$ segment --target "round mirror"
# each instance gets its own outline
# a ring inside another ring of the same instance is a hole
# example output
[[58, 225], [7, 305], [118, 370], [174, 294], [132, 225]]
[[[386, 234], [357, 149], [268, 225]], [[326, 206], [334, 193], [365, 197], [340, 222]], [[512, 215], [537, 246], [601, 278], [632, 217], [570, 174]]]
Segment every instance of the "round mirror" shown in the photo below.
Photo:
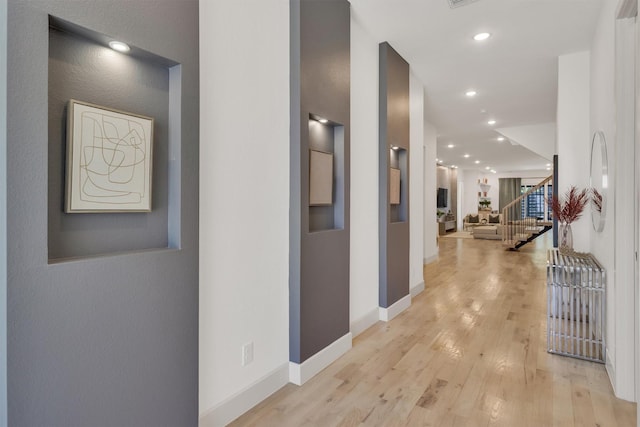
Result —
[[606, 207], [608, 183], [608, 164], [606, 142], [604, 133], [601, 130], [594, 133], [592, 140], [591, 153], [590, 180], [590, 184], [592, 192], [591, 211], [592, 222], [595, 232], [601, 232], [604, 228], [606, 213]]

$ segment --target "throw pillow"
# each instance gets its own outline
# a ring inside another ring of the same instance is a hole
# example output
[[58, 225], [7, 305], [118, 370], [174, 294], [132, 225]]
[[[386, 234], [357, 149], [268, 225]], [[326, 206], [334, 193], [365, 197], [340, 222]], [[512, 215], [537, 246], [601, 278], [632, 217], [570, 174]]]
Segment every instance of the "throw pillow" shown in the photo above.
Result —
[[500, 219], [499, 215], [489, 215], [489, 223], [494, 224], [498, 224], [500, 223]]
[[479, 215], [469, 215], [468, 219], [468, 223], [479, 223]]

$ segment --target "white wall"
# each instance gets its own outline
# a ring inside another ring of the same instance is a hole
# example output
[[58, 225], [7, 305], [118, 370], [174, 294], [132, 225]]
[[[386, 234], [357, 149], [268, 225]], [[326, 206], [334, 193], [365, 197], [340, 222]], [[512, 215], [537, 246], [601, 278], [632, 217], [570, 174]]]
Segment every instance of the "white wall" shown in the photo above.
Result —
[[351, 332], [355, 336], [377, 321], [378, 315], [379, 264], [378, 191], [378, 73], [379, 61], [378, 44], [352, 16], [351, 23], [351, 198], [350, 289], [350, 312]]
[[[590, 115], [590, 55], [588, 51], [559, 56], [558, 73], [557, 136], [558, 170], [558, 182], [553, 184], [558, 188], [559, 194], [563, 194], [572, 185], [582, 189], [589, 187], [590, 145], [589, 119]], [[584, 216], [572, 225], [574, 249], [581, 252], [589, 251], [592, 226], [588, 216]]]
[[429, 263], [437, 259], [438, 253], [437, 239], [438, 233], [438, 226], [436, 220], [437, 202], [436, 204], [437, 192], [436, 164], [437, 148], [437, 131], [435, 127], [428, 122], [426, 116], [424, 118], [424, 213], [423, 217], [424, 225], [424, 264]]
[[0, 171], [3, 171], [0, 175], [0, 427], [7, 427], [7, 379], [6, 364], [7, 326], [6, 322], [7, 314], [6, 295], [7, 291], [6, 284], [7, 277], [6, 264], [6, 153], [7, 143], [6, 138], [7, 134], [6, 130], [7, 70], [7, 0], [0, 0]]
[[[259, 1], [205, 1], [200, 3], [200, 291], [199, 408], [203, 425], [225, 425], [230, 413], [236, 416], [287, 382], [288, 347], [289, 121], [289, 3], [284, 0], [263, 0]], [[254, 342], [254, 362], [241, 367], [241, 345]], [[260, 393], [249, 393], [256, 390], [256, 384], [261, 386]]]
[[421, 81], [415, 75], [411, 70], [410, 78], [410, 167], [410, 255], [410, 287], [413, 296], [424, 288], [423, 266], [424, 262], [424, 150], [424, 87]]
[[[635, 205], [633, 180], [634, 168], [633, 125], [629, 127], [626, 132], [615, 123], [623, 111], [616, 102], [616, 98], [623, 99], [623, 94], [628, 93], [631, 104], [629, 113], [633, 121], [633, 86], [624, 89], [617, 81], [615, 51], [617, 37], [622, 40], [621, 34], [616, 35], [616, 12], [618, 0], [606, 0], [601, 11], [591, 49], [590, 73], [591, 77], [590, 134], [598, 130], [603, 131], [607, 141], [610, 173], [607, 206], [607, 218], [602, 233], [591, 232], [590, 250], [607, 270], [607, 308], [606, 312], [607, 368], [616, 396], [629, 400], [634, 399], [634, 302], [634, 240], [627, 237], [634, 228], [634, 211]], [[627, 76], [633, 84], [633, 65], [634, 49], [632, 44], [621, 54], [631, 60], [631, 67]], [[634, 36], [633, 22], [628, 22], [629, 35], [632, 40]]]

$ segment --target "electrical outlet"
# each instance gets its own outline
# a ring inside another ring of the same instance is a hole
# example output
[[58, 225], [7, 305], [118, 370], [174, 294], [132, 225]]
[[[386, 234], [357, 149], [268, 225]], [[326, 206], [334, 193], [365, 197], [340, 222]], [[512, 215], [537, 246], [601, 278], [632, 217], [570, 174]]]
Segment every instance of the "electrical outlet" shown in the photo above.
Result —
[[253, 342], [245, 343], [242, 347], [242, 358], [241, 362], [242, 366], [245, 366], [249, 364], [253, 361], [254, 356], [253, 351]]

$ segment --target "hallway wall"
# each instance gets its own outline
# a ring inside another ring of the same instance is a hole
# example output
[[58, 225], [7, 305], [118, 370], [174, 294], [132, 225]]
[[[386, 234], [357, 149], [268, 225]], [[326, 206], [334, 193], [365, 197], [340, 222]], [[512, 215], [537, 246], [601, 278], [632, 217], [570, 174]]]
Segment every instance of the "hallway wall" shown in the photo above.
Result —
[[424, 261], [424, 199], [425, 195], [424, 186], [424, 154], [425, 150], [424, 143], [425, 139], [424, 108], [424, 86], [412, 70], [410, 76], [410, 181], [410, 212], [409, 217], [414, 219], [410, 222], [410, 262], [409, 285], [412, 296], [416, 295], [424, 289], [423, 265]]
[[427, 264], [437, 259], [438, 253], [437, 239], [438, 233], [438, 224], [436, 223], [437, 199], [436, 159], [437, 155], [437, 133], [436, 129], [428, 120], [425, 107], [423, 120], [424, 124], [424, 156], [423, 161], [424, 175], [423, 182], [424, 204], [423, 219], [424, 235], [423, 262]]
[[[289, 197], [289, 2], [278, 0], [244, 2], [232, 1], [200, 2], [201, 40], [201, 165], [200, 218], [201, 226], [200, 255], [200, 379], [199, 410], [207, 425], [223, 425], [288, 382], [288, 352]], [[244, 367], [241, 363], [241, 347], [252, 342], [254, 361]]]
[[[564, 55], [559, 57], [558, 72], [557, 138], [558, 168], [558, 182], [553, 184], [557, 186], [560, 195], [564, 194], [572, 184], [580, 189], [588, 188], [589, 181], [590, 135], [588, 124], [589, 120], [590, 97], [589, 93], [590, 77], [589, 71], [590, 55], [589, 51]], [[592, 229], [590, 219], [584, 217], [572, 224], [574, 248], [578, 251], [586, 252], [589, 248], [589, 242]]]
[[[634, 219], [635, 202], [633, 185], [634, 165], [634, 143], [624, 142], [625, 138], [633, 138], [634, 127], [625, 130], [618, 127], [617, 118], [623, 113], [616, 102], [616, 98], [625, 99], [618, 91], [622, 89], [616, 80], [619, 75], [616, 69], [616, 39], [621, 35], [616, 33], [616, 20], [617, 0], [605, 0], [603, 4], [592, 42], [590, 58], [590, 138], [579, 148], [591, 155], [591, 137], [598, 129], [604, 132], [607, 143], [609, 166], [609, 184], [605, 228], [600, 234], [592, 230], [590, 213], [582, 221], [588, 223], [591, 231], [590, 240], [590, 250], [607, 270], [607, 356], [607, 367], [616, 395], [627, 400], [634, 400], [634, 374], [635, 370], [634, 355], [634, 271], [634, 240], [628, 238], [631, 230], [635, 228]], [[627, 23], [632, 33], [634, 23]], [[623, 56], [633, 56], [633, 53], [625, 52]], [[586, 172], [588, 180], [589, 172], [588, 167]]]
[[353, 220], [351, 224], [350, 315], [351, 331], [354, 337], [370, 326], [378, 320], [378, 294], [379, 272], [378, 247], [379, 243], [378, 218], [378, 148], [376, 143], [378, 136], [378, 43], [357, 20], [352, 13], [351, 20], [351, 139], [351, 213]]

